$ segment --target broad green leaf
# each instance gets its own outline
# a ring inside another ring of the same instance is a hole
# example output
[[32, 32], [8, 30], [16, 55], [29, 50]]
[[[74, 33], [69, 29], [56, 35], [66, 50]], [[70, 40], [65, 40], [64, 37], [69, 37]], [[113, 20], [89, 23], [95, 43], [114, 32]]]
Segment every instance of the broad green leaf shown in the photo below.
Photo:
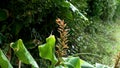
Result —
[[20, 61], [26, 64], [31, 64], [33, 68], [39, 68], [36, 62], [28, 51], [25, 47], [21, 39], [20, 39], [14, 43], [11, 43], [11, 47], [14, 51], [16, 55], [19, 59], [20, 60], [22, 60]]
[[6, 19], [7, 19], [8, 15], [8, 14], [7, 10], [4, 10], [0, 9], [0, 21], [2, 21]]
[[41, 56], [42, 58], [50, 60], [54, 66], [57, 62], [57, 59], [55, 55], [55, 43], [56, 39], [55, 39], [54, 35], [50, 35], [47, 39], [46, 37], [46, 43], [42, 45], [38, 46], [40, 58]]
[[3, 68], [13, 68], [9, 61], [0, 48], [0, 67]]
[[81, 59], [78, 57], [73, 57], [71, 56], [67, 58], [63, 58], [65, 61], [65, 63], [63, 64], [67, 65], [68, 68], [81, 68], [80, 64], [81, 64], [79, 60]]

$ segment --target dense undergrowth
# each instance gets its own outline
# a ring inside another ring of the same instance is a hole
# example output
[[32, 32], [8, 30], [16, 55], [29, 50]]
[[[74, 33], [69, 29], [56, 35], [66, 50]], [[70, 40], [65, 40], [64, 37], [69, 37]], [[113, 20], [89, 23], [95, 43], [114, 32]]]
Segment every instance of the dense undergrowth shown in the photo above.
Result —
[[[11, 59], [10, 61], [13, 66], [15, 67], [19, 66], [15, 63], [17, 63], [18, 59], [9, 46], [11, 42], [18, 40], [20, 37], [23, 41], [23, 42], [28, 50], [38, 63], [43, 62], [44, 63], [37, 64], [41, 67], [45, 67], [46, 68], [50, 63], [50, 61], [46, 60], [40, 58], [38, 54], [37, 46], [46, 42], [46, 38], [51, 34], [55, 35], [56, 38], [60, 38], [60, 35], [58, 31], [58, 25], [54, 21], [58, 18], [62, 18], [60, 19], [64, 20], [67, 25], [68, 32], [67, 45], [68, 45], [66, 52], [66, 56], [73, 55], [78, 56], [88, 62], [92, 64], [95, 64], [96, 62], [111, 66], [114, 66], [114, 56], [115, 58], [120, 49], [119, 48], [120, 43], [118, 42], [120, 41], [119, 37], [120, 29], [119, 31], [120, 26], [119, 21], [120, 16], [119, 10], [120, 12], [120, 1], [118, 0], [28, 0], [6, 0], [2, 0], [0, 4], [0, 47], [3, 51], [6, 56]], [[23, 68], [30, 65], [23, 64]], [[56, 41], [56, 44], [60, 42]]]

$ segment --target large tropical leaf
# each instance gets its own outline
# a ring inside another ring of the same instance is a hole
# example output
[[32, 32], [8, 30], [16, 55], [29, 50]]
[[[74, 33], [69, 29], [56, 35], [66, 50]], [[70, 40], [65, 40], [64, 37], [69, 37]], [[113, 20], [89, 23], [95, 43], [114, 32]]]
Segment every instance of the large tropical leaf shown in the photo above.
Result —
[[54, 35], [50, 35], [47, 39], [46, 37], [46, 43], [42, 45], [40, 45], [38, 46], [40, 58], [41, 56], [42, 58], [50, 60], [54, 66], [57, 62], [57, 59], [55, 55], [55, 40], [56, 42]]
[[31, 55], [25, 47], [21, 39], [20, 39], [14, 43], [11, 43], [11, 47], [14, 51], [16, 55], [19, 59], [20, 61], [27, 64], [31, 64], [33, 68], [39, 68], [38, 65]]
[[9, 61], [0, 48], [0, 67], [3, 68], [13, 68]]

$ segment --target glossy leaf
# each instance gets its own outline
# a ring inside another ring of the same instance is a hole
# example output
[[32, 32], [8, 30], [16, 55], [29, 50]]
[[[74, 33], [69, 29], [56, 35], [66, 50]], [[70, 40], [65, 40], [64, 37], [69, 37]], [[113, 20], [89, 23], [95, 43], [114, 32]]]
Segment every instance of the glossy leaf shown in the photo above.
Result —
[[50, 60], [54, 66], [57, 62], [57, 59], [55, 55], [55, 43], [56, 39], [55, 39], [54, 35], [50, 35], [47, 39], [46, 37], [46, 43], [42, 45], [41, 45], [38, 47], [39, 51], [40, 58], [41, 56], [42, 58]]
[[16, 55], [19, 59], [20, 60], [22, 60], [20, 61], [26, 64], [31, 64], [33, 68], [39, 68], [36, 62], [28, 51], [25, 47], [21, 39], [20, 39], [14, 43], [11, 43], [11, 47], [14, 51]]
[[0, 67], [3, 68], [13, 68], [9, 61], [0, 48]]

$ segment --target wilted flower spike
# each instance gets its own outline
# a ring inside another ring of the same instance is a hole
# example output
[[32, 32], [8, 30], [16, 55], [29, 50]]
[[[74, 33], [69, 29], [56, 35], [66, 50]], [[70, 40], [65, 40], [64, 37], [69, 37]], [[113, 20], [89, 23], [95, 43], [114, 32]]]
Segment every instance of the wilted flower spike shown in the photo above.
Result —
[[59, 45], [57, 45], [58, 51], [56, 51], [59, 57], [65, 56], [67, 52], [65, 51], [70, 47], [67, 46], [68, 38], [67, 40], [68, 34], [68, 29], [64, 28], [66, 27], [66, 23], [65, 25], [64, 20], [60, 20], [59, 17], [57, 20], [56, 18], [56, 22], [59, 26], [58, 29], [58, 31], [60, 34], [60, 39], [59, 37], [60, 41], [59, 39]]

